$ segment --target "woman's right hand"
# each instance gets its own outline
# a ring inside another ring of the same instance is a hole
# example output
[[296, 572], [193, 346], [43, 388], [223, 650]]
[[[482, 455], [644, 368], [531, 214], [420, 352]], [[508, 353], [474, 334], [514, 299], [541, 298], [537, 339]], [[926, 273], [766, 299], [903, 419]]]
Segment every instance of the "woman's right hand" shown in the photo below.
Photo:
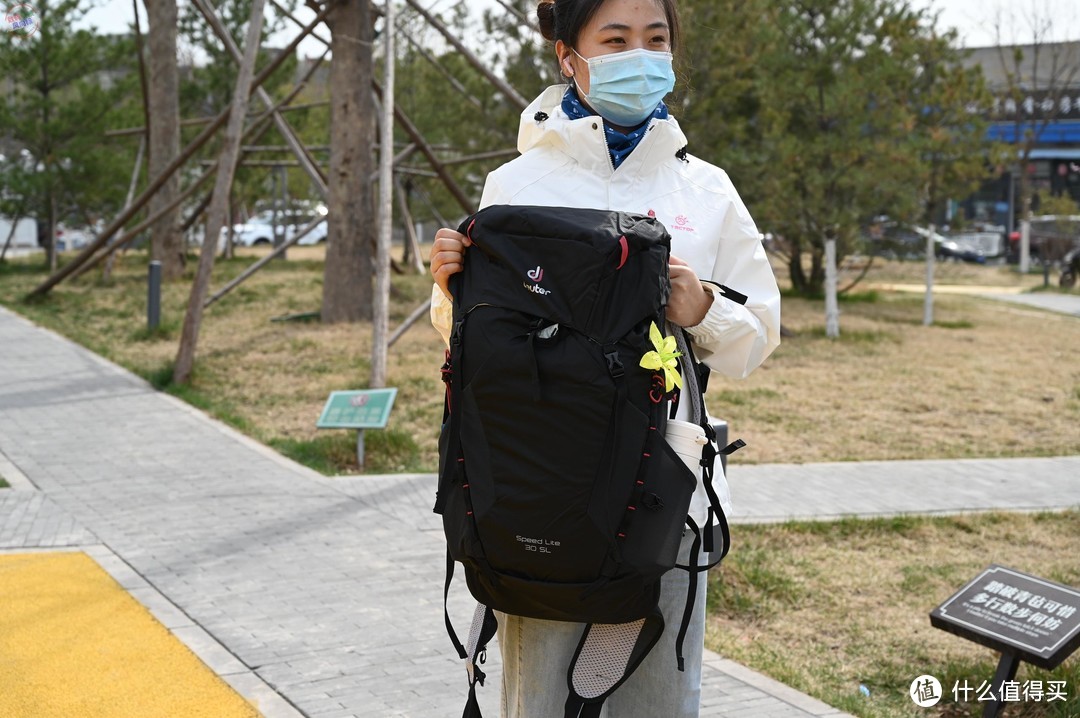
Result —
[[430, 256], [430, 271], [436, 283], [442, 292], [448, 299], [453, 299], [449, 289], [449, 278], [463, 269], [465, 247], [471, 246], [471, 242], [468, 237], [450, 228], [441, 228], [436, 233]]

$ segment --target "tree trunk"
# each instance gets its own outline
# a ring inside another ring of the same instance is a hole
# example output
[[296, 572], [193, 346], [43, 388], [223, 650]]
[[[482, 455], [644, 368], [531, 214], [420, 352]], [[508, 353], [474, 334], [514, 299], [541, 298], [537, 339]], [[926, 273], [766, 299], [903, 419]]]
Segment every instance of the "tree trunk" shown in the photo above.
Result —
[[790, 280], [794, 291], [800, 294], [806, 293], [807, 279], [802, 264], [802, 258], [803, 254], [799, 243], [792, 241], [788, 264]]
[[[1019, 211], [1018, 216], [1021, 233], [1032, 216], [1032, 197], [1031, 180], [1029, 172], [1030, 164], [1031, 142], [1025, 144], [1021, 151], [1021, 159], [1019, 169], [1018, 187], [1017, 198], [1019, 202]], [[1022, 236], [1021, 254], [1019, 261], [1019, 271], [1026, 274], [1030, 268], [1030, 233], [1026, 241]]]
[[823, 291], [826, 277], [823, 251], [821, 247], [812, 245], [809, 250], [811, 260], [809, 274], [803, 264], [804, 253], [803, 249], [804, 245], [799, 239], [791, 242], [791, 250], [788, 267], [793, 290], [801, 296], [810, 297], [820, 297]]
[[[53, 167], [54, 155], [51, 139], [46, 139], [45, 145], [42, 149], [40, 160], [44, 161], [45, 168], [46, 192], [46, 223], [44, 237], [39, 222], [39, 243], [43, 238], [46, 254], [46, 264], [51, 275], [56, 272], [58, 261], [56, 247], [56, 227], [57, 223], [55, 189], [56, 171]], [[51, 120], [50, 103], [51, 86], [49, 77], [50, 59], [49, 49], [52, 43], [45, 40], [46, 30], [39, 39], [40, 61], [40, 70], [42, 119], [41, 126], [48, 129]], [[43, 21], [48, 12], [47, 5], [41, 8]]]
[[57, 223], [56, 200], [54, 190], [52, 186], [52, 179], [51, 175], [48, 179], [50, 185], [47, 194], [47, 213], [45, 238], [46, 260], [50, 273], [56, 272], [58, 263], [58, 256], [56, 239], [57, 229]]
[[418, 275], [423, 275], [425, 271], [419, 239], [409, 205], [409, 198], [411, 191], [411, 182], [403, 182], [395, 179], [395, 188], [399, 201], [399, 206], [405, 233], [404, 251], [403, 262], [406, 266], [411, 266]]
[[1030, 173], [1031, 164], [1027, 157], [1029, 150], [1022, 150], [1023, 157], [1020, 166], [1017, 197], [1019, 204], [1019, 217], [1021, 220], [1029, 218], [1032, 212], [1033, 202]]
[[[144, 134], [140, 139], [128, 192], [125, 201], [124, 207], [125, 209], [130, 207], [134, 199], [139, 177], [142, 169], [143, 159], [147, 149], [147, 139]], [[105, 262], [102, 278], [107, 281], [111, 279], [117, 252], [110, 252]]]
[[22, 220], [23, 216], [25, 203], [23, 203], [10, 219], [11, 224], [2, 248], [0, 251], [0, 265], [5, 261], [5, 257], [10, 247], [19, 224]]
[[811, 252], [811, 270], [807, 289], [809, 293], [815, 296], [821, 295], [826, 278], [825, 261], [825, 255], [824, 250], [820, 247], [814, 246]]
[[375, 142], [375, 108], [371, 89], [374, 69], [372, 46], [374, 35], [372, 11], [369, 0], [330, 0], [335, 6], [326, 19], [332, 34], [332, 56], [329, 85], [332, 89], [330, 126], [331, 138], [327, 244], [321, 317], [323, 323], [350, 322], [371, 319], [373, 314], [373, 264], [372, 249], [375, 244], [375, 224], [372, 178], [375, 166], [372, 150]]
[[192, 371], [204, 305], [216, 253], [217, 241], [225, 222], [228, 203], [237, 164], [239, 159], [245, 119], [247, 113], [264, 17], [263, 10], [266, 0], [253, 0], [249, 25], [245, 39], [244, 54], [238, 73], [221, 155], [218, 164], [218, 173], [207, 214], [206, 230], [196, 275], [190, 295], [173, 374], [174, 383], [181, 384], [189, 381]]
[[924, 311], [923, 326], [933, 326], [934, 292], [935, 257], [936, 247], [934, 238], [936, 231], [935, 224], [929, 223], [929, 231], [926, 241], [926, 267], [925, 271], [926, 281], [926, 287], [924, 299]]
[[384, 77], [380, 123], [379, 178], [379, 228], [375, 259], [375, 280], [373, 308], [372, 354], [371, 387], [380, 388], [386, 386], [388, 356], [388, 333], [390, 290], [390, 252], [392, 239], [394, 176], [393, 171], [394, 145], [395, 63], [394, 46], [394, 13], [393, 0], [388, 0], [385, 5], [384, 14], [385, 27], [390, 31], [383, 32], [384, 48]]
[[[149, 111], [149, 177], [155, 177], [162, 173], [180, 153], [179, 81], [177, 62], [177, 11], [176, 0], [145, 0], [149, 23], [148, 40], [148, 57], [149, 75], [147, 104]], [[151, 229], [151, 258], [161, 262], [163, 278], [168, 281], [182, 276], [184, 256], [183, 238], [179, 230], [180, 207], [176, 207], [164, 215]], [[173, 174], [150, 201], [148, 211], [152, 214], [173, 201], [180, 189], [180, 174]]]
[[830, 338], [838, 338], [840, 334], [839, 312], [837, 290], [837, 243], [835, 237], [826, 237], [825, 242], [825, 302], [826, 336]]

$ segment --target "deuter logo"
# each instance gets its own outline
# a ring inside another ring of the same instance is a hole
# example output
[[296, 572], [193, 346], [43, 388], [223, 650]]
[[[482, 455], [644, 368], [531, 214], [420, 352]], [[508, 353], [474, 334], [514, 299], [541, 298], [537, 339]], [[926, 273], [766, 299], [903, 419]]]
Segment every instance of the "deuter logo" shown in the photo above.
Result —
[[523, 282], [523, 286], [526, 290], [536, 294], [546, 296], [551, 294], [551, 291], [543, 288], [535, 284], [531, 285]]
[[527, 272], [527, 277], [535, 283], [531, 285], [527, 283], [523, 283], [523, 287], [532, 293], [544, 296], [550, 295], [552, 292], [541, 287], [537, 284], [542, 280], [544, 273], [542, 267], [538, 265], [536, 268]]

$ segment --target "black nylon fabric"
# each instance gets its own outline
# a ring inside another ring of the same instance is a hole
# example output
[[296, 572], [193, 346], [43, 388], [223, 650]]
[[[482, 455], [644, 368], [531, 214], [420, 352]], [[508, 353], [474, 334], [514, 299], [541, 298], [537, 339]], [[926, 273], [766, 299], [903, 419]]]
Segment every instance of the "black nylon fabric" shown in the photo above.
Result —
[[[572, 327], [602, 344], [626, 335], [643, 318], [658, 315], [671, 293], [666, 268], [671, 239], [660, 221], [645, 216], [599, 210], [496, 205], [484, 209], [460, 227], [475, 244], [469, 249], [461, 279], [463, 286], [462, 302], [465, 308], [487, 302]], [[623, 237], [627, 256], [623, 262]], [[538, 269], [544, 274], [536, 280]]]
[[464, 564], [469, 588], [480, 602], [506, 613], [554, 620], [617, 623], [644, 617], [657, 604], [660, 574], [673, 566], [695, 479], [662, 439], [662, 421], [652, 372], [639, 367], [640, 358], [653, 348], [648, 336], [650, 322], [661, 326], [670, 288], [667, 272], [670, 238], [661, 223], [646, 217], [608, 211], [495, 205], [480, 212], [461, 226], [473, 240], [455, 288], [450, 394], [454, 421], [447, 422], [441, 442], [440, 504], [450, 553]]

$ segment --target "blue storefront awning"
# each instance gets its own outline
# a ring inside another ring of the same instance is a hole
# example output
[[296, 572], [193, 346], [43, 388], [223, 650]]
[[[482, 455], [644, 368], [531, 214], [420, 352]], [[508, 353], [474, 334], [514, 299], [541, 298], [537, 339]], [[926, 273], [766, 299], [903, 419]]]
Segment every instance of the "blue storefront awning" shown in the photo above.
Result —
[[[1059, 121], [1047, 123], [1043, 128], [1042, 123], [995, 123], [988, 128], [988, 137], [992, 140], [1015, 144], [1030, 132], [1035, 134], [1036, 142], [1042, 145], [1057, 144], [1071, 144], [1080, 146], [1080, 119], [1070, 121]], [[1053, 158], [1061, 155], [1054, 154]]]

